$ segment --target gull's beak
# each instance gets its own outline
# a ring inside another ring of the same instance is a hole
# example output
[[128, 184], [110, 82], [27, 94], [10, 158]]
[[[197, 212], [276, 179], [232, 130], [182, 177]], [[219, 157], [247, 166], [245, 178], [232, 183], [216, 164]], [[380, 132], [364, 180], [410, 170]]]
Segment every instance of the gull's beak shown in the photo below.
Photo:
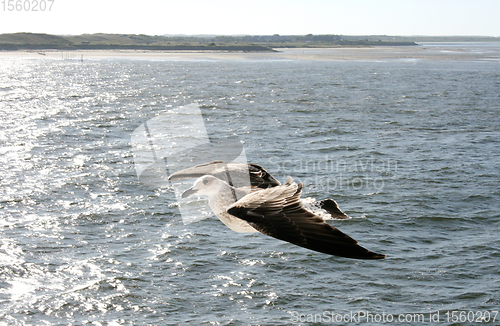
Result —
[[197, 191], [196, 189], [190, 188], [183, 192], [183, 193], [181, 197], [184, 198], [186, 198], [191, 195], [196, 193]]

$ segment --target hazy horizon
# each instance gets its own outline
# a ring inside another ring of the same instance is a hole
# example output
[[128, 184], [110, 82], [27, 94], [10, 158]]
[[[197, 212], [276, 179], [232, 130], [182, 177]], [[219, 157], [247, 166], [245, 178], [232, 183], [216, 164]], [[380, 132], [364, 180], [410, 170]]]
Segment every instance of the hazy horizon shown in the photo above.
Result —
[[40, 7], [31, 9], [32, 2], [23, 0], [23, 6], [16, 6], [16, 2], [3, 1], [0, 5], [0, 33], [30, 32], [63, 35], [74, 35], [100, 33], [162, 35], [277, 35], [333, 34], [351, 36], [376, 35], [405, 36], [475, 36], [500, 37], [500, 24], [497, 17], [500, 10], [500, 1], [490, 0], [467, 1], [463, 0], [411, 0], [405, 1], [387, 0], [373, 1], [365, 0], [341, 1], [313, 0], [306, 2], [296, 0], [240, 1], [214, 0], [210, 2], [195, 0], [179, 2], [151, 0], [145, 0], [140, 3], [125, 3], [114, 0], [103, 2], [92, 0], [82, 2], [74, 0], [40, 0]]
[[[268, 36], [276, 34], [211, 34], [171, 34], [167, 33], [163, 34], [155, 34], [133, 33], [111, 32], [112, 33], [104, 32], [82, 33], [77, 34], [57, 33], [47, 33], [35, 31], [20, 31], [16, 32], [12, 32], [0, 33], [0, 35], [5, 34], [27, 33], [36, 34], [45, 34], [61, 36], [75, 36], [89, 34], [87, 35], [98, 34], [105, 34], [128, 35], [143, 35], [152, 36], [175, 37], [214, 37], [223, 36], [232, 37], [255, 36]], [[500, 38], [500, 36], [486, 35], [419, 35], [377, 34], [338, 34], [332, 33], [326, 34], [317, 34], [309, 33], [307, 34], [278, 34], [282, 36], [304, 36], [309, 34], [318, 35], [337, 35], [351, 37], [374, 37], [378, 36], [391, 37], [396, 37], [409, 38], [413, 37], [418, 38], [444, 38], [448, 37], [453, 38], [453, 37], [488, 38]]]

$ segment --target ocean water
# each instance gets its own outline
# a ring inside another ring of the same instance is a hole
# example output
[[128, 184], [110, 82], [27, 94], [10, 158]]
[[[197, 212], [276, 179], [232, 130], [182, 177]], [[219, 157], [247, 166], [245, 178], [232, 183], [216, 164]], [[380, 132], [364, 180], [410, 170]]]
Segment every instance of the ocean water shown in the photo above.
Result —
[[[0, 60], [0, 325], [258, 325], [391, 324], [448, 325], [484, 323], [498, 326], [500, 305], [500, 62], [496, 60], [410, 60], [406, 59], [327, 61], [265, 59], [259, 60], [152, 60], [138, 57], [76, 60], [9, 58]], [[214, 217], [184, 225], [171, 186], [153, 187], [138, 182], [131, 145], [131, 133], [144, 122], [174, 108], [194, 103], [199, 104], [209, 137], [221, 139], [237, 136], [243, 143], [248, 162], [260, 164], [282, 182], [288, 175], [304, 183], [304, 197], [333, 198], [352, 219], [329, 222], [371, 250], [388, 255], [385, 260], [365, 261], [330, 256], [308, 250], [259, 234], [238, 234], [225, 227]]]

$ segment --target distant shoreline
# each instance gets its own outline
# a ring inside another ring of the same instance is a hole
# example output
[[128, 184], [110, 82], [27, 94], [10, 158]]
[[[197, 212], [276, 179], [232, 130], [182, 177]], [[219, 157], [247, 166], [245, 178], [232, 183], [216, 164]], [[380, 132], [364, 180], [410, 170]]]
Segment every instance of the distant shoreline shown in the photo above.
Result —
[[367, 38], [361, 39], [344, 39], [338, 35], [325, 35], [283, 36], [278, 35], [266, 36], [245, 36], [185, 37], [176, 37], [124, 34], [107, 34], [99, 33], [95, 34], [67, 35], [63, 36], [39, 33], [12, 33], [8, 34], [0, 34], [0, 50], [7, 51], [30, 50], [55, 50], [68, 51], [91, 50], [131, 50], [154, 51], [215, 51], [238, 52], [275, 52], [274, 48], [299, 48], [308, 47], [313, 48], [322, 47], [326, 48], [380, 46], [417, 46], [414, 41], [391, 39], [393, 40], [371, 39]]
[[466, 48], [459, 46], [451, 47], [447, 44], [439, 45], [423, 45], [415, 47], [399, 46], [389, 47], [385, 46], [373, 47], [348, 47], [326, 48], [277, 48], [269, 52], [239, 52], [217, 51], [161, 51], [139, 50], [73, 50], [69, 51], [53, 50], [36, 50], [0, 51], [0, 57], [9, 58], [17, 58], [66, 60], [81, 61], [112, 58], [158, 60], [186, 61], [207, 60], [293, 60], [316, 61], [347, 61], [356, 60], [360, 61], [373, 60], [377, 61], [394, 60], [425, 60], [440, 61], [444, 60], [465, 61], [500, 61], [500, 46], [490, 51], [477, 52], [474, 47]]
[[447, 36], [443, 37], [371, 35], [360, 36], [330, 34], [320, 35], [309, 34], [305, 35], [235, 35], [231, 36], [217, 35], [193, 36], [126, 34], [108, 34], [104, 33], [73, 35], [58, 35], [39, 33], [9, 33], [0, 35], [0, 51], [94, 51], [123, 51], [204, 52], [253, 53], [271, 53], [289, 48], [323, 48], [327, 49], [388, 47], [389, 48], [402, 47], [417, 48], [421, 42], [499, 42], [500, 38], [496, 37]]
[[411, 46], [419, 46], [414, 42], [377, 42], [355, 41], [346, 41], [320, 47], [314, 46], [309, 47], [307, 46], [290, 44], [281, 46], [270, 47], [261, 45], [172, 45], [117, 45], [113, 44], [107, 45], [92, 45], [88, 44], [76, 45], [38, 44], [24, 44], [0, 43], [0, 51], [49, 51], [53, 50], [64, 51], [75, 51], [100, 50], [105, 51], [109, 50], [150, 51], [179, 52], [179, 51], [188, 52], [277, 52], [276, 49], [285, 48], [349, 48], [372, 47], [388, 47]]
[[225, 45], [218, 46], [202, 45], [198, 46], [194, 45], [177, 45], [173, 46], [153, 45], [89, 45], [73, 45], [69, 46], [65, 45], [41, 44], [0, 44], [0, 50], [7, 51], [32, 50], [40, 51], [47, 50], [73, 51], [90, 50], [126, 50], [149, 51], [216, 51], [239, 52], [273, 52], [274, 50], [268, 47], [257, 45], [225, 46]]

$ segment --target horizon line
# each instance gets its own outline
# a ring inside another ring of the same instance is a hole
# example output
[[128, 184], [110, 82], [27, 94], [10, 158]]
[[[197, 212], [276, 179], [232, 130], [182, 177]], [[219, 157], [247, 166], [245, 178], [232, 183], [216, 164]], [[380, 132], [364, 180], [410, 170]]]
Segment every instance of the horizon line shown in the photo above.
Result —
[[372, 37], [376, 36], [393, 37], [467, 37], [490, 38], [500, 38], [500, 36], [484, 35], [463, 35], [459, 34], [449, 35], [427, 35], [423, 34], [409, 35], [385, 34], [346, 34], [324, 33], [290, 34], [280, 34], [276, 33], [272, 34], [181, 34], [177, 33], [173, 34], [155, 34], [133, 33], [104, 32], [87, 33], [65, 34], [41, 32], [33, 32], [21, 31], [19, 32], [14, 32], [0, 33], [0, 35], [5, 34], [17, 34], [21, 33], [32, 34], [41, 34], [65, 36], [91, 35], [94, 34], [123, 35], [137, 35], [156, 36], [173, 37], [177, 36], [188, 37], [216, 37], [220, 36], [233, 37], [256, 36], [296, 36], [319, 35], [334, 35], [354, 37]]

